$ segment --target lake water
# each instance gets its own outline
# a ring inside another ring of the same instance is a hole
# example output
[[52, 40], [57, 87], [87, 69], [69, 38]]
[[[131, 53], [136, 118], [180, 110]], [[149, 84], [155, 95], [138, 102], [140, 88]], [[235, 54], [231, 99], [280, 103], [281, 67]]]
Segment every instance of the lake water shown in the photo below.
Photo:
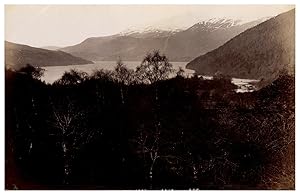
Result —
[[[114, 70], [114, 69], [116, 65], [116, 61], [98, 61], [93, 64], [79, 65], [58, 66], [53, 66], [41, 67], [46, 70], [42, 79], [44, 81], [47, 83], [52, 83], [58, 79], [61, 78], [64, 73], [64, 72], [69, 71], [72, 69], [77, 69], [75, 70], [83, 71], [91, 75], [94, 71], [102, 69], [105, 70]], [[180, 66], [185, 72], [187, 77], [188, 76], [193, 75], [194, 71], [192, 70], [186, 69], [185, 67], [188, 62], [169, 62], [173, 65], [173, 69], [178, 70]], [[123, 63], [130, 69], [134, 69], [142, 63], [138, 61], [124, 61]]]
[[[41, 68], [45, 69], [44, 75], [41, 79], [47, 83], [52, 83], [57, 80], [61, 78], [64, 73], [71, 70], [71, 69], [75, 69], [81, 71], [83, 71], [90, 75], [91, 74], [95, 71], [100, 69], [107, 70], [114, 70], [116, 63], [115, 61], [98, 61], [93, 64], [79, 65], [57, 66], [51, 66], [43, 67]], [[259, 82], [256, 80], [233, 78], [231, 82], [239, 87], [236, 91], [237, 92], [245, 92], [254, 91], [251, 89], [250, 91], [249, 89], [252, 85], [251, 83]], [[185, 76], [189, 77], [193, 75], [194, 71], [185, 68], [188, 62], [170, 62], [173, 66], [173, 67], [176, 71], [181, 67], [185, 72]], [[135, 61], [124, 61], [124, 64], [130, 69], [134, 69], [141, 64], [141, 62]], [[204, 79], [212, 79], [212, 77], [210, 76], [206, 76], [202, 75]], [[172, 75], [175, 76], [175, 74]]]

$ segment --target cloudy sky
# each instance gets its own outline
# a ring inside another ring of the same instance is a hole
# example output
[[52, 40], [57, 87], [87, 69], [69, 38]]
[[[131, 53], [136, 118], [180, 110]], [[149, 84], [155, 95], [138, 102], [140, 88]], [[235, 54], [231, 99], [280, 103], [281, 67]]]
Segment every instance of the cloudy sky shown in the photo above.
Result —
[[293, 6], [283, 5], [188, 5], [85, 5], [44, 5], [40, 6], [26, 5], [5, 5], [5, 39], [8, 41], [39, 47], [48, 46], [67, 46], [77, 44], [89, 37], [103, 36], [115, 34], [133, 28], [143, 28], [149, 26], [164, 28], [182, 28], [187, 27], [201, 20], [212, 18], [220, 18], [224, 17], [233, 19], [252, 20], [268, 16], [274, 16], [294, 8]]

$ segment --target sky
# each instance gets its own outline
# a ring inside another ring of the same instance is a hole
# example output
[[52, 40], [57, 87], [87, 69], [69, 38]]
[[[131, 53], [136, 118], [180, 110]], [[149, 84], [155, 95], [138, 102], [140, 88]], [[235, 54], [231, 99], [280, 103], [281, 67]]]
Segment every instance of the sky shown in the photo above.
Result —
[[150, 26], [161, 28], [186, 28], [202, 20], [213, 18], [225, 18], [240, 19], [248, 21], [270, 16], [274, 16], [294, 8], [292, 5], [5, 5], [5, 40], [17, 43], [24, 44], [36, 47], [53, 46], [63, 47], [77, 44], [90, 37], [107, 36], [131, 29], [143, 28]]

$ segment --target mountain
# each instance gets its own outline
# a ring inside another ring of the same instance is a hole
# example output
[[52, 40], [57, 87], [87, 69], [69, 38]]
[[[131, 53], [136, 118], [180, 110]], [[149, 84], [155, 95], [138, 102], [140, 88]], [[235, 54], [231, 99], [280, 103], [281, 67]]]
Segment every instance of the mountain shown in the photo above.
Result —
[[159, 28], [151, 27], [153, 26], [149, 26], [147, 27], [142, 29], [138, 29], [132, 28], [134, 29], [129, 29], [118, 34], [118, 36], [128, 36], [136, 38], [148, 38], [163, 37], [167, 37], [176, 34], [176, 33], [184, 30], [180, 29], [176, 29], [172, 30], [168, 29], [169, 30], [164, 30]]
[[264, 78], [264, 79], [273, 77], [283, 68], [287, 69], [290, 73], [294, 74], [295, 58], [295, 8], [293, 10], [286, 12], [268, 20], [254, 27], [249, 29], [235, 37], [218, 48], [214, 50], [196, 58], [187, 64], [187, 68], [195, 70], [197, 74], [213, 75], [217, 72], [234, 77], [240, 78], [259, 79]]
[[202, 21], [184, 30], [163, 30], [150, 27], [143, 31], [136, 30], [123, 32], [115, 35], [103, 37], [94, 37], [86, 39], [82, 43], [72, 46], [59, 49], [76, 56], [95, 61], [106, 60], [116, 60], [120, 57], [124, 60], [141, 61], [147, 52], [155, 49], [159, 49], [163, 53], [167, 55], [170, 61], [189, 61], [200, 55], [218, 47], [233, 37], [249, 28], [254, 26], [264, 21], [264, 19], [243, 23], [239, 21], [221, 18]]
[[30, 64], [34, 66], [58, 66], [62, 65], [83, 64], [91, 64], [94, 62], [77, 57], [71, 55], [62, 51], [54, 51], [43, 49], [32, 47], [25, 45], [17, 44], [5, 41], [5, 63], [6, 67], [15, 69], [19, 69], [21, 67], [27, 65], [25, 64]]
[[58, 50], [62, 47], [52, 46], [44, 46], [46, 47], [42, 47], [42, 49], [52, 50], [56, 51], [54, 50]]

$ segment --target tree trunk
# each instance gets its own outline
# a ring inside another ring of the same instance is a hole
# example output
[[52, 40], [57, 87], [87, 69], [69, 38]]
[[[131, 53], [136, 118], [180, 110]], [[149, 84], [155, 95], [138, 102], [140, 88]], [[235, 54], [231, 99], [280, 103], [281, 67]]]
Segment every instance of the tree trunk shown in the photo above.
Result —
[[193, 167], [192, 165], [193, 171], [193, 178], [194, 182], [196, 182], [198, 178], [197, 179], [197, 174], [198, 172], [194, 163], [193, 162]]
[[120, 89], [121, 99], [121, 103], [124, 104], [124, 100], [123, 87], [121, 85]]
[[64, 179], [63, 183], [66, 185], [69, 184], [69, 178], [70, 170], [68, 162], [67, 163], [65, 159], [64, 166]]
[[156, 104], [158, 101], [158, 90], [156, 85], [155, 87], [155, 98]]
[[67, 153], [67, 148], [65, 142], [66, 141], [62, 141], [63, 156], [64, 168], [64, 175], [63, 184], [65, 184], [65, 185], [69, 183], [70, 165], [69, 167], [69, 165]]
[[150, 167], [149, 174], [149, 189], [152, 190], [153, 188], [153, 168], [155, 161], [154, 159]]

